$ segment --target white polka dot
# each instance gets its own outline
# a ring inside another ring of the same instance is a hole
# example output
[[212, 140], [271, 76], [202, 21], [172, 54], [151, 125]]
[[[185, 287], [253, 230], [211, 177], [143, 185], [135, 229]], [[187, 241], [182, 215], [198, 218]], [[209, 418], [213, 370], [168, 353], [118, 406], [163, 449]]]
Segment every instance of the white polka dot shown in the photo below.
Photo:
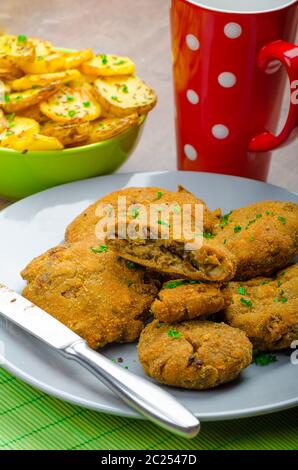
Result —
[[195, 36], [192, 34], [188, 34], [186, 37], [186, 41], [188, 48], [194, 51], [198, 50], [200, 46], [200, 43], [196, 36]]
[[233, 73], [229, 72], [222, 72], [218, 77], [218, 81], [221, 86], [225, 88], [229, 88], [233, 87], [236, 83], [237, 79], [235, 75]]
[[273, 74], [275, 73], [281, 68], [282, 64], [281, 62], [277, 60], [273, 60], [268, 63], [265, 72], [268, 74]]
[[239, 37], [242, 33], [242, 28], [238, 23], [230, 22], [231, 23], [227, 23], [224, 28], [224, 32], [227, 37], [231, 39], [235, 39]]
[[190, 144], [186, 144], [184, 147], [184, 152], [187, 158], [192, 161], [196, 160], [197, 156], [197, 152], [195, 148], [191, 145]]
[[221, 124], [217, 124], [212, 127], [212, 133], [215, 138], [220, 139], [225, 139], [229, 134], [229, 129], [225, 126]]
[[187, 96], [188, 101], [192, 104], [195, 105], [199, 103], [199, 97], [197, 93], [193, 90], [189, 89], [186, 94]]

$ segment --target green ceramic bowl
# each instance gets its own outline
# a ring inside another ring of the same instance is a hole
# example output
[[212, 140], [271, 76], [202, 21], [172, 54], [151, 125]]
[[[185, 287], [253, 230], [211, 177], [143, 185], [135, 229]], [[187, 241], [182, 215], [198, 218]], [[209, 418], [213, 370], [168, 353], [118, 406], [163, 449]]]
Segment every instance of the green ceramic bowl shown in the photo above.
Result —
[[93, 144], [56, 151], [30, 151], [25, 154], [9, 149], [0, 148], [0, 196], [9, 199], [19, 199], [40, 191], [60, 184], [111, 173], [118, 169], [128, 158], [134, 149], [140, 137], [144, 123], [146, 117], [143, 117], [138, 125], [109, 140]]

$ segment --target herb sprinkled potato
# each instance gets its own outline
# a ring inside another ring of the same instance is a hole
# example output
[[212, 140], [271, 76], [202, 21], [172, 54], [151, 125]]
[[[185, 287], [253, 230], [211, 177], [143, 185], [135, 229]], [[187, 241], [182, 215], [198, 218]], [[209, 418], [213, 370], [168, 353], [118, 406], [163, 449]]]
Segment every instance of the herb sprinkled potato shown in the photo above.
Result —
[[100, 119], [96, 121], [92, 122], [91, 127], [90, 135], [88, 143], [94, 143], [102, 141], [107, 140], [131, 128], [139, 123], [139, 114], [135, 113], [121, 118], [108, 118]]
[[95, 57], [91, 61], [85, 62], [82, 66], [82, 70], [84, 74], [91, 75], [102, 76], [129, 75], [135, 73], [135, 64], [127, 57], [122, 57], [114, 55], [108, 55], [102, 54]]
[[16, 117], [12, 114], [8, 116], [8, 124], [7, 128], [0, 133], [0, 146], [2, 147], [14, 149], [20, 151], [27, 150], [28, 146], [30, 143], [33, 135], [39, 132], [40, 127], [38, 123], [32, 119], [26, 118]]
[[19, 111], [34, 105], [46, 99], [55, 93], [59, 88], [60, 84], [52, 84], [45, 87], [26, 90], [22, 92], [17, 92], [10, 94], [4, 95], [4, 103], [1, 104], [4, 111], [10, 113]]
[[69, 81], [80, 79], [81, 75], [79, 71], [75, 69], [72, 69], [61, 72], [52, 73], [44, 74], [38, 74], [26, 75], [21, 78], [14, 80], [11, 85], [12, 89], [18, 91], [29, 90], [27, 89], [33, 88], [42, 87], [50, 85], [54, 83], [62, 83], [60, 84], [71, 82]]
[[104, 109], [112, 115], [117, 116], [126, 116], [136, 112], [140, 114], [148, 113], [155, 105], [157, 100], [155, 92], [141, 80], [137, 77], [133, 76], [98, 78], [94, 83], [94, 85], [98, 100]]
[[40, 107], [41, 110], [46, 116], [54, 121], [65, 123], [90, 121], [94, 120], [100, 116], [101, 109], [99, 103], [94, 98], [91, 92], [87, 86], [72, 88], [65, 86], [47, 101], [43, 102]]

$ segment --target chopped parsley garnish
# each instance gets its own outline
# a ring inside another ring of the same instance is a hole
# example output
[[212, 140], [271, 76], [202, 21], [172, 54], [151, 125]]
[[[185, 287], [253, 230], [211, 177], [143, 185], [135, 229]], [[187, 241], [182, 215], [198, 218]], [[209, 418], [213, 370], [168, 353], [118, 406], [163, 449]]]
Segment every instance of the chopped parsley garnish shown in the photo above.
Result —
[[234, 233], [239, 233], [242, 229], [240, 225], [238, 225], [234, 227]]
[[23, 43], [27, 41], [27, 36], [25, 35], [19, 35], [17, 39], [18, 44], [19, 43]]
[[10, 102], [10, 95], [5, 95], [4, 98], [5, 102], [8, 103]]
[[169, 224], [164, 221], [159, 219], [157, 222], [159, 225], [165, 226], [169, 227]]
[[180, 204], [175, 203], [177, 204], [174, 204], [173, 209], [176, 214], [180, 214], [181, 213], [181, 209], [179, 205]]
[[246, 292], [245, 287], [240, 286], [240, 287], [237, 288], [237, 292], [242, 295], [246, 295]]
[[257, 219], [262, 218], [262, 214], [257, 214], [256, 217]]
[[252, 308], [252, 302], [250, 300], [244, 299], [243, 296], [240, 300], [241, 303], [245, 305], [249, 308]]
[[91, 247], [91, 251], [94, 253], [100, 253], [107, 252], [108, 248], [106, 245], [102, 245], [99, 247]]
[[225, 238], [223, 242], [224, 246], [227, 242], [227, 239]]
[[106, 54], [102, 54], [101, 56], [101, 60], [103, 65], [106, 65], [108, 61]]
[[120, 60], [116, 62], [115, 61], [114, 65], [121, 65], [127, 62], [124, 60]]
[[10, 131], [6, 131], [5, 136], [8, 137], [14, 135], [14, 132], [9, 130]]
[[172, 338], [178, 339], [182, 337], [182, 333], [178, 331], [173, 329], [169, 329], [168, 332], [168, 336]]
[[207, 239], [212, 239], [216, 236], [212, 234], [213, 233], [203, 232], [203, 237]]
[[69, 110], [68, 112], [68, 116], [70, 117], [74, 117], [77, 113], [76, 110]]
[[282, 296], [278, 298], [275, 298], [274, 301], [276, 303], [280, 302], [282, 303], [286, 303], [288, 299], [282, 294], [281, 294]]
[[280, 287], [281, 287], [282, 283], [281, 281], [278, 281], [277, 286]]
[[111, 95], [111, 99], [114, 101], [119, 101], [119, 98], [117, 96], [113, 95], [112, 97]]
[[261, 352], [257, 350], [253, 350], [253, 363], [257, 365], [258, 366], [266, 366], [277, 361], [277, 357], [276, 356], [272, 354], [268, 354]]
[[126, 261], [126, 266], [131, 269], [135, 269], [137, 266], [134, 262], [130, 261]]
[[124, 93], [128, 93], [129, 91], [128, 87], [125, 83], [122, 88], [122, 92]]
[[251, 241], [255, 241], [255, 238], [253, 236], [248, 239]]
[[68, 103], [69, 102], [73, 102], [74, 101], [74, 97], [70, 95], [69, 95], [66, 97]]
[[23, 99], [21, 98], [24, 96], [21, 95], [17, 95], [15, 98], [15, 100]]
[[15, 113], [11, 113], [6, 116], [9, 123], [11, 123], [14, 119], [15, 117]]
[[265, 285], [269, 283], [269, 281], [263, 281], [259, 284], [261, 285]]
[[37, 61], [41, 61], [44, 60], [45, 56], [43, 55], [39, 55], [36, 57]]
[[129, 287], [135, 283], [131, 280], [128, 280], [127, 283], [128, 287]]
[[159, 191], [158, 190], [157, 195], [155, 200], [157, 200], [161, 199], [162, 195], [163, 197], [163, 192]]
[[35, 84], [31, 86], [31, 89], [36, 89], [40, 88], [40, 86], [36, 84]]
[[161, 327], [163, 323], [159, 321], [158, 321], [156, 325], [156, 326], [158, 329], [161, 328]]
[[229, 213], [225, 214], [221, 217], [221, 220], [220, 227], [222, 227], [226, 226], [229, 222], [229, 218], [233, 211], [231, 210]]
[[185, 285], [196, 284], [200, 284], [201, 282], [202, 281], [190, 280], [171, 280], [173, 281], [168, 281], [163, 287], [163, 289], [171, 289], [175, 288], [179, 286]]
[[83, 106], [86, 108], [90, 107], [91, 105], [90, 101], [85, 101], [87, 102], [83, 102]]
[[140, 215], [139, 209], [135, 208], [132, 208], [130, 214], [134, 220], [135, 219]]
[[284, 225], [286, 224], [286, 218], [282, 216], [278, 216], [278, 220]]

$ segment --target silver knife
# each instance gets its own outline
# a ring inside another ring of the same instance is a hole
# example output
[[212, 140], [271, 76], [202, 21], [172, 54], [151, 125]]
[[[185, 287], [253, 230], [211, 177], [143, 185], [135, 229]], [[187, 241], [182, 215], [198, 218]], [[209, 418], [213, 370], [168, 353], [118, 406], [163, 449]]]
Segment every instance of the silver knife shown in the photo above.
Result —
[[200, 423], [198, 419], [172, 396], [161, 388], [142, 378], [135, 375], [88, 347], [86, 341], [46, 312], [4, 285], [0, 283], [0, 314], [40, 340], [46, 343], [57, 350], [67, 358], [75, 361], [88, 370], [99, 379], [128, 405], [153, 422], [167, 430], [184, 437], [191, 438], [195, 437], [200, 429]]

